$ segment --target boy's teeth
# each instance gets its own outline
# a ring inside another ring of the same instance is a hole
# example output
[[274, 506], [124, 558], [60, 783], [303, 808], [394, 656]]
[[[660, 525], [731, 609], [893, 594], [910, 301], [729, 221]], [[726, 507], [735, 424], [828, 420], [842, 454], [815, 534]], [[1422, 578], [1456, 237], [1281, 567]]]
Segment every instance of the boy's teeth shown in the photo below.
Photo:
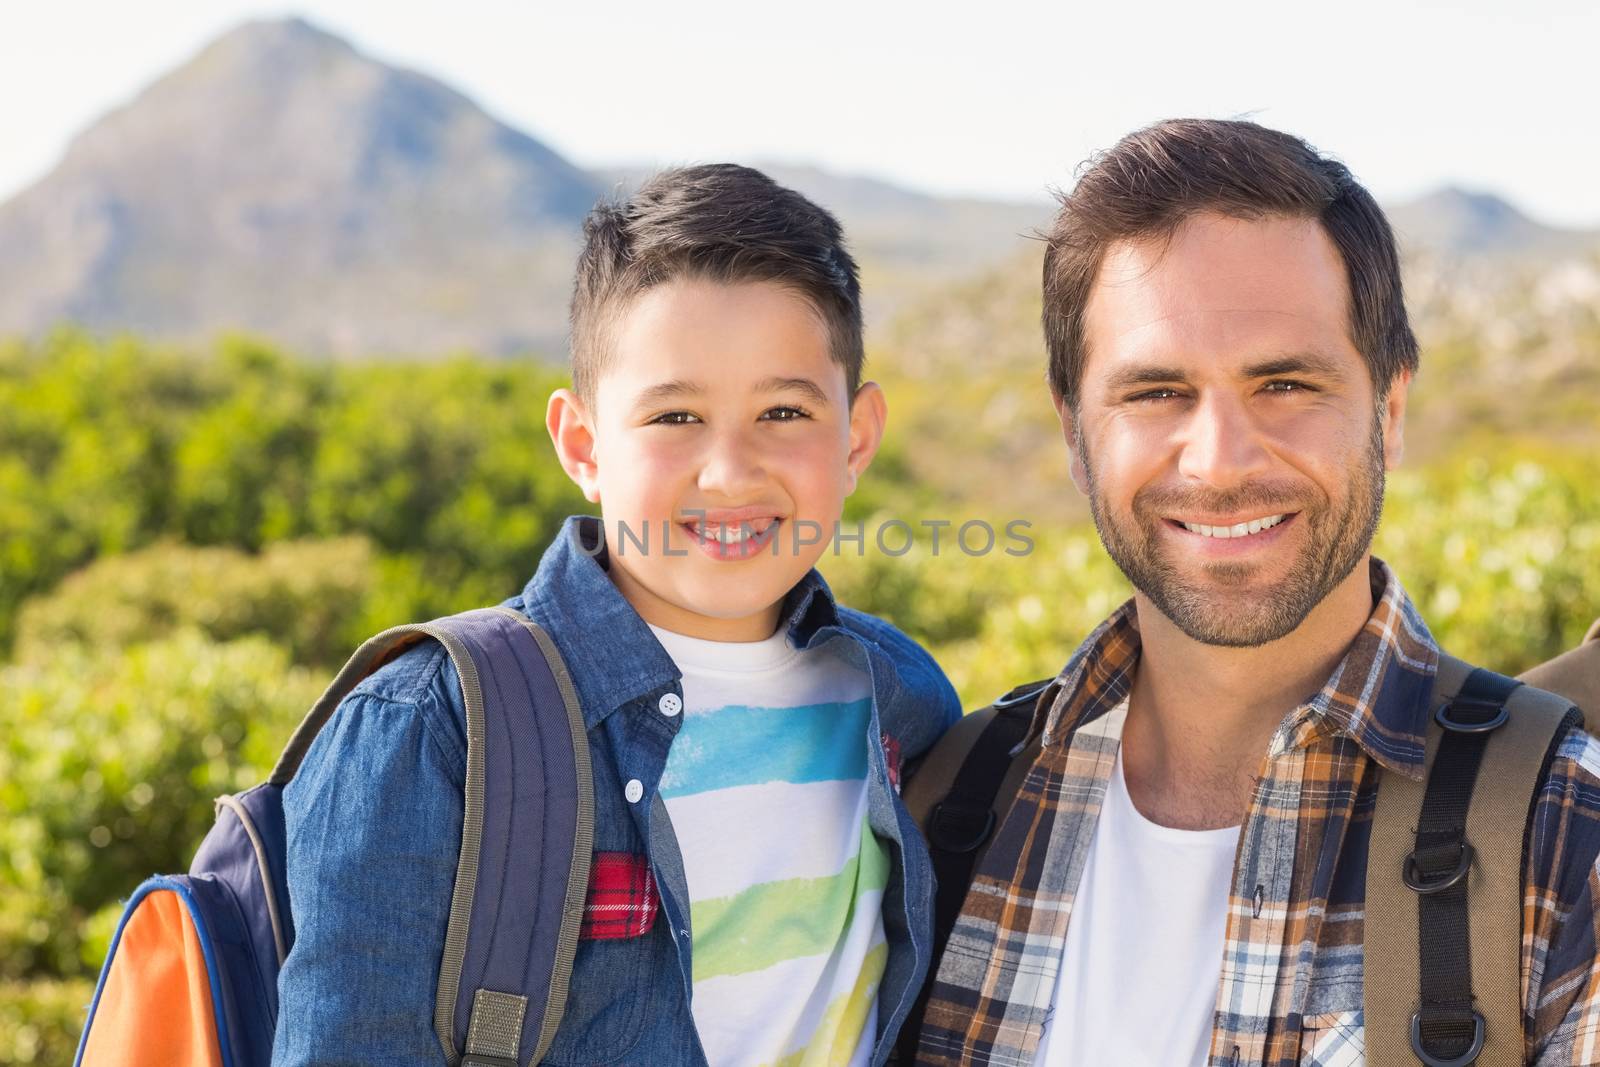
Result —
[[726, 546], [740, 544], [753, 537], [763, 534], [775, 520], [765, 520], [759, 523], [755, 522], [728, 524], [696, 524], [695, 529], [703, 538], [715, 540]]
[[1285, 519], [1286, 514], [1279, 514], [1229, 526], [1211, 526], [1195, 523], [1181, 522], [1187, 530], [1204, 536], [1219, 538], [1234, 538], [1255, 534], [1278, 525]]

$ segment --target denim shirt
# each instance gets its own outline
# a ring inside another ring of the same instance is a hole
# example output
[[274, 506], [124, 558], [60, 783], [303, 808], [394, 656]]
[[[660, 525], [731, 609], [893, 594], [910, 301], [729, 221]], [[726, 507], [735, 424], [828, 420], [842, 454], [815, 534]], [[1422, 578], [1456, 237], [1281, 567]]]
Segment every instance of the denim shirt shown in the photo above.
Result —
[[[460, 841], [465, 760], [465, 714], [456, 674], [442, 647], [430, 642], [408, 651], [357, 686], [325, 726], [285, 795], [291, 909], [296, 938], [279, 977], [280, 1008], [272, 1063], [277, 1067], [307, 1064], [439, 1064], [445, 1059], [431, 1020]], [[652, 930], [640, 937], [580, 941], [567, 1006], [545, 1064], [673, 1067], [706, 1064], [690, 1011], [692, 952], [688, 893], [681, 855], [657, 789], [681, 717], [659, 710], [664, 694], [682, 695], [681, 674], [644, 622], [610, 582], [597, 519], [570, 517], [520, 596], [504, 602], [547, 628], [569, 668], [588, 729], [596, 810], [594, 850], [647, 856], [659, 887], [660, 911]], [[870, 676], [874, 698], [868, 738], [868, 821], [894, 860], [882, 908], [889, 955], [881, 984], [874, 1064], [881, 1066], [928, 970], [934, 878], [923, 841], [898, 795], [898, 763], [920, 756], [961, 713], [958, 698], [940, 670], [920, 647], [885, 621], [836, 605], [823, 578], [812, 569], [784, 599], [780, 624], [801, 650], [830, 645]], [[624, 790], [637, 779], [644, 791], [631, 803]]]

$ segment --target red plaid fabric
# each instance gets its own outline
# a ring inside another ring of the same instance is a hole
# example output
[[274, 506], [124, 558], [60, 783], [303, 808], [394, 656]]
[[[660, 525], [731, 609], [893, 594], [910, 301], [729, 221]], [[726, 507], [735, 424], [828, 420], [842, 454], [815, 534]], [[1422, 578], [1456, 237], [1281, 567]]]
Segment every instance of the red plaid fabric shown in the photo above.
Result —
[[591, 940], [632, 938], [648, 933], [653, 927], [659, 908], [659, 895], [648, 860], [645, 856], [622, 852], [596, 852], [593, 857], [580, 938]]
[[901, 789], [901, 772], [902, 756], [899, 742], [886, 732], [881, 735], [881, 739], [886, 756], [888, 777], [891, 785], [895, 792], [899, 793]]

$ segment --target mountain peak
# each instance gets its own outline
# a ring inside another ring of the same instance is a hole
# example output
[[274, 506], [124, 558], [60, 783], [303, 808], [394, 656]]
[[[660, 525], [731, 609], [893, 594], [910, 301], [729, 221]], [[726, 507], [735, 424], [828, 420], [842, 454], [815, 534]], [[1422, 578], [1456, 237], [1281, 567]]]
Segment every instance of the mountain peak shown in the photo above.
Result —
[[1545, 251], [1571, 243], [1577, 235], [1538, 223], [1499, 195], [1452, 184], [1390, 208], [1387, 212], [1404, 248], [1422, 248], [1451, 255], [1469, 255]]
[[382, 63], [302, 18], [245, 22], [80, 134], [51, 175], [0, 209], [0, 331], [34, 333], [64, 319], [87, 326], [138, 330], [156, 337], [194, 340], [231, 327], [270, 334], [310, 352], [414, 351], [470, 347], [494, 352], [558, 347], [565, 334], [564, 308], [531, 305], [519, 297], [531, 285], [566, 286], [581, 220], [599, 192], [593, 179], [542, 144], [494, 119], [461, 93], [428, 76]]
[[314, 24], [301, 15], [276, 18], [264, 18], [247, 20], [213, 40], [206, 50], [234, 47], [244, 47], [264, 50], [286, 46], [299, 47], [318, 46], [349, 52], [356, 51], [348, 41]]

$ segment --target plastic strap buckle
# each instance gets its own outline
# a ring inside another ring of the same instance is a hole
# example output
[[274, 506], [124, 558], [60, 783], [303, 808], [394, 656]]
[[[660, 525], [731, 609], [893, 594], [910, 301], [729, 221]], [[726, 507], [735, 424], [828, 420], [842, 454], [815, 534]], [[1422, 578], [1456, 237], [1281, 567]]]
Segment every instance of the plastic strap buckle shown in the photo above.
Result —
[[1472, 1041], [1468, 1049], [1459, 1056], [1447, 1058], [1431, 1055], [1423, 1046], [1421, 1030], [1421, 1012], [1414, 1013], [1411, 1023], [1410, 1036], [1412, 1050], [1421, 1062], [1429, 1067], [1466, 1067], [1474, 1062], [1483, 1050], [1485, 1039], [1485, 1021], [1483, 1015], [1475, 1009], [1471, 1013], [1473, 1020], [1474, 1032]]
[[[1458, 840], [1420, 850], [1414, 850], [1406, 856], [1403, 866], [1402, 877], [1405, 885], [1418, 894], [1429, 895], [1439, 893], [1460, 883], [1469, 873], [1474, 857], [1474, 850], [1468, 841]], [[1444, 867], [1438, 860], [1449, 862], [1449, 852], [1453, 844], [1457, 852], [1453, 867]]]

